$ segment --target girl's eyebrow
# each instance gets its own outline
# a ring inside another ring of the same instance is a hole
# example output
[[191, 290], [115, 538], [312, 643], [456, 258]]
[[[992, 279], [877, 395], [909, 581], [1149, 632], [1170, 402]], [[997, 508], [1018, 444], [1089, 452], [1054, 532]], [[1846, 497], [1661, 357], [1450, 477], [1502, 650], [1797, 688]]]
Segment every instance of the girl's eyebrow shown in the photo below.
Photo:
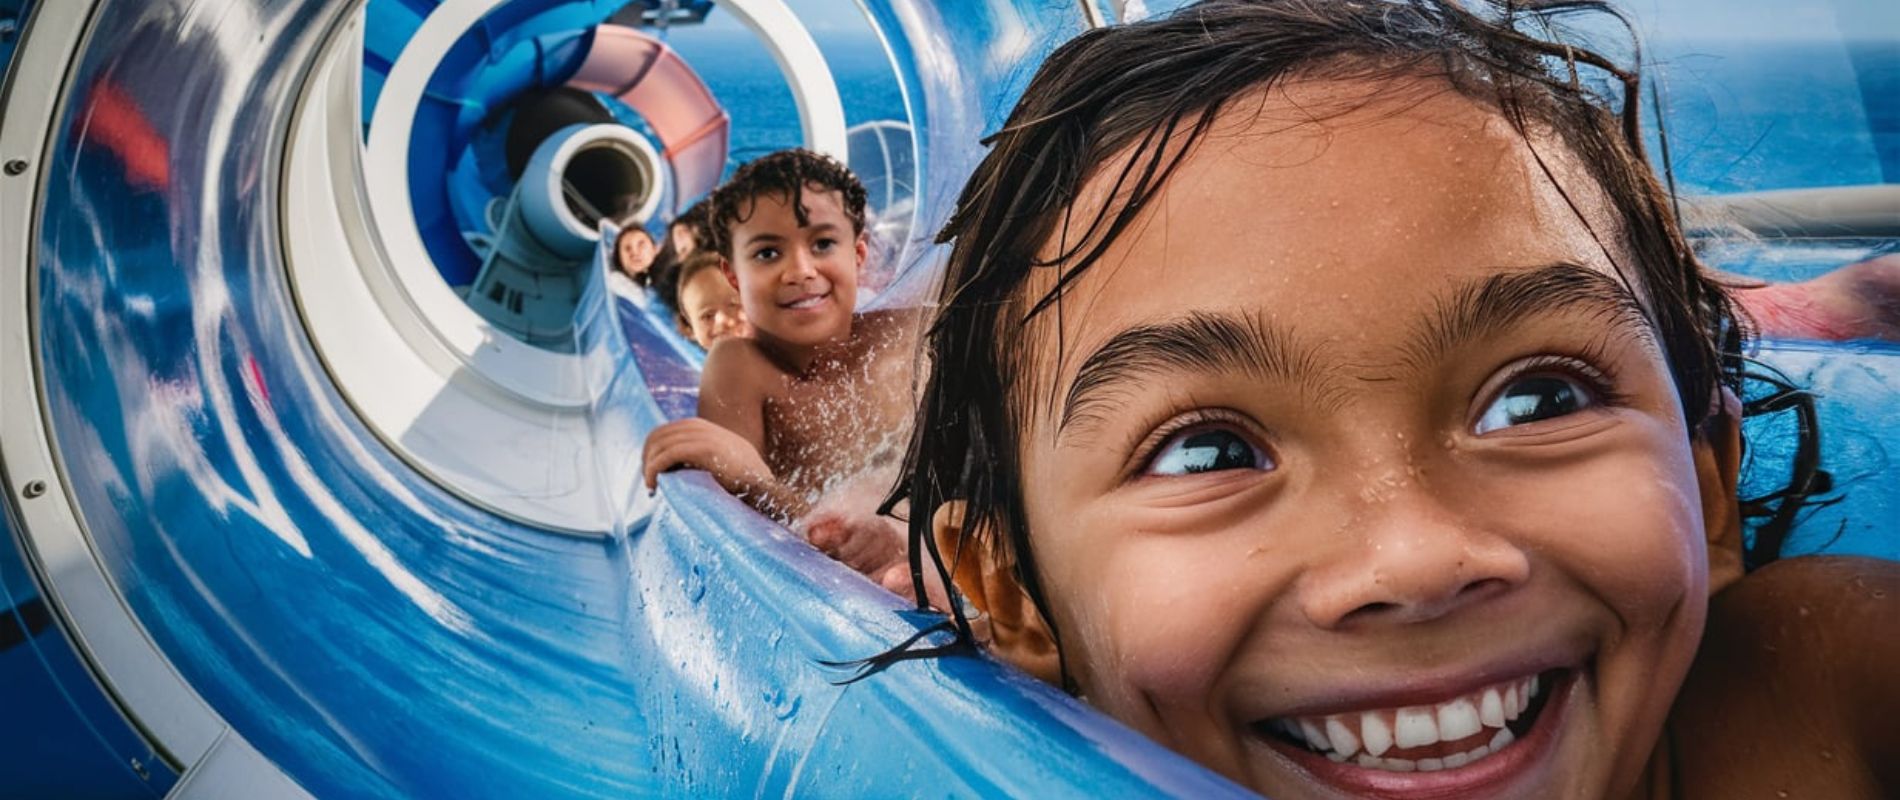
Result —
[[[1293, 333], [1253, 315], [1199, 311], [1122, 330], [1093, 351], [1080, 365], [1064, 399], [1057, 429], [1058, 438], [1106, 419], [1116, 406], [1117, 389], [1169, 371], [1186, 370], [1201, 372], [1242, 371], [1273, 380], [1298, 384], [1301, 390], [1324, 403], [1338, 400], [1338, 388], [1315, 348], [1299, 346]], [[1611, 331], [1653, 338], [1644, 308], [1626, 284], [1601, 272], [1567, 261], [1527, 269], [1509, 270], [1464, 283], [1441, 295], [1399, 352], [1403, 367], [1423, 371], [1465, 344], [1499, 334], [1530, 318], [1558, 314], [1580, 314], [1601, 320]]]
[[1459, 286], [1450, 292], [1439, 296], [1432, 310], [1402, 350], [1402, 363], [1409, 369], [1421, 370], [1441, 360], [1464, 344], [1493, 336], [1532, 317], [1559, 314], [1582, 314], [1597, 319], [1612, 331], [1651, 338], [1648, 313], [1626, 283], [1594, 269], [1571, 262], [1558, 262], [1534, 268], [1504, 271]]
[[1093, 351], [1079, 367], [1064, 400], [1057, 432], [1059, 437], [1073, 424], [1098, 420], [1113, 408], [1116, 388], [1171, 369], [1210, 372], [1237, 370], [1276, 380], [1299, 383], [1316, 396], [1327, 396], [1314, 349], [1296, 346], [1291, 333], [1256, 316], [1208, 312], [1195, 312], [1122, 330]]

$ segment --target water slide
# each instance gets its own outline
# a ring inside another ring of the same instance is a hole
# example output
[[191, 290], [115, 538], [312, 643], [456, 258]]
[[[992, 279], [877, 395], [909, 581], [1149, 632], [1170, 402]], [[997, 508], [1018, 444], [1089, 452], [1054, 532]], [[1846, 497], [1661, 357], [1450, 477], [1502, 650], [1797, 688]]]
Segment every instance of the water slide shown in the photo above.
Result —
[[[1225, 796], [1245, 793], [1055, 691], [980, 656], [903, 663], [854, 684], [823, 664], [881, 652], [934, 622], [745, 508], [698, 473], [668, 474], [652, 497], [634, 483], [643, 432], [694, 408], [696, 358], [664, 319], [604, 289], [588, 202], [561, 203], [563, 169], [598, 154], [663, 218], [710, 184], [727, 158], [727, 132], [716, 114], [663, 118], [662, 108], [693, 107], [691, 69], [626, 18], [625, 1], [381, 0], [382, 17], [344, 0], [3, 0], [11, 59], [0, 138], [0, 740], [0, 795], [77, 797], [1048, 796]], [[863, 0], [902, 84], [909, 138], [872, 137], [911, 191], [880, 190], [893, 242], [887, 297], [915, 296], [941, 254], [926, 243], [1030, 69], [1057, 42], [1130, 9], [1086, 0]], [[1805, 520], [1791, 548], [1900, 557], [1892, 414], [1900, 360], [1891, 348], [1772, 344], [1763, 355], [1820, 392], [1835, 503]], [[524, 169], [554, 188], [469, 206], [453, 156], [494, 109], [526, 90], [560, 86], [621, 99], [648, 123], [636, 137], [577, 123], [547, 137]], [[808, 32], [778, 0], [721, 0], [712, 10], [744, 21], [786, 75], [806, 145], [856, 159], [838, 91]], [[470, 219], [573, 234], [542, 242], [576, 264], [566, 327], [486, 316], [468, 287], [507, 286], [508, 248], [465, 236]], [[1794, 269], [1892, 249], [1887, 189], [1865, 187], [1851, 226], [1823, 207], [1793, 236], [1730, 255], [1765, 270]], [[1795, 458], [1787, 418], [1763, 420], [1756, 461]], [[655, 2], [649, 14], [705, 17], [707, 3]], [[1738, 196], [1732, 202], [1769, 203], [1766, 224], [1788, 224], [1790, 204]], [[677, 77], [643, 86], [635, 72]]]

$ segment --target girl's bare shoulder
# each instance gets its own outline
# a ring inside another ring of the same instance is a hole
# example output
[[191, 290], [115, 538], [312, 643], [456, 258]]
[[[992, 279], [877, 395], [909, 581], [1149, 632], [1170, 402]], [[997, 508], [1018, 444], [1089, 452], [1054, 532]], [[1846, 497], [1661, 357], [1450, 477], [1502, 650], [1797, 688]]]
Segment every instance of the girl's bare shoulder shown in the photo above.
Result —
[[1704, 640], [1673, 712], [1670, 728], [1684, 787], [1695, 796], [1718, 796], [1728, 791], [1790, 792], [1788, 796], [1883, 797], [1900, 789], [1900, 563], [1856, 557], [1810, 556], [1785, 559], [1757, 570], [1712, 598]]

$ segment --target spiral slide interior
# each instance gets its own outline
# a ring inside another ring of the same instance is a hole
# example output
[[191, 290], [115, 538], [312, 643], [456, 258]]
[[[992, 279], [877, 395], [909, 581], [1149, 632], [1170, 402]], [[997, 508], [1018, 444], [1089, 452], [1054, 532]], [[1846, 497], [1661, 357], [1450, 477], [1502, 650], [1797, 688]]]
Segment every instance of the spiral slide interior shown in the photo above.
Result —
[[[537, 348], [495, 329], [461, 300], [439, 258], [444, 223], [468, 217], [432, 191], [455, 165], [427, 162], [431, 138], [465, 135], [470, 96], [444, 96], [440, 67], [520, 56], [517, 92], [573, 80], [601, 38], [584, 32], [626, 10], [625, 0], [378, 0], [380, 15], [348, 0], [0, 0], [0, 45], [8, 59], [0, 150], [0, 742], [0, 794], [27, 796], [335, 797], [824, 796], [1230, 796], [1242, 791], [1053, 690], [980, 656], [903, 663], [855, 684], [820, 663], [876, 654], [934, 622], [755, 515], [697, 472], [667, 475], [653, 498], [632, 483], [644, 431], [693, 410], [698, 362], [666, 320], [604, 290], [601, 252], [587, 251], [570, 342]], [[895, 297], [923, 286], [941, 253], [926, 243], [1035, 63], [1060, 41], [1141, 6], [1089, 0], [862, 0], [902, 87], [912, 150], [883, 160], [911, 173], [894, 251]], [[1804, 520], [1789, 548], [1900, 557], [1893, 412], [1900, 358], [1890, 347], [1776, 343], [1763, 356], [1820, 391], [1834, 503]], [[754, 25], [795, 89], [807, 144], [838, 153], [849, 148], [831, 76], [778, 0], [724, 0], [709, 7]], [[1725, 265], [1788, 277], [1894, 247], [1876, 213], [1858, 229], [1767, 238], [1730, 253]], [[726, 136], [709, 115], [674, 140], [657, 123], [643, 132], [675, 208], [706, 181], [690, 149]], [[1879, 139], [1865, 197], [1879, 209], [1900, 168], [1891, 139]], [[1757, 463], [1792, 456], [1791, 419], [1759, 422]], [[657, 13], [705, 13], [707, 3], [652, 3]], [[1880, 134], [1899, 122], [1868, 109], [1859, 122]], [[471, 280], [481, 260], [464, 250], [459, 274]]]

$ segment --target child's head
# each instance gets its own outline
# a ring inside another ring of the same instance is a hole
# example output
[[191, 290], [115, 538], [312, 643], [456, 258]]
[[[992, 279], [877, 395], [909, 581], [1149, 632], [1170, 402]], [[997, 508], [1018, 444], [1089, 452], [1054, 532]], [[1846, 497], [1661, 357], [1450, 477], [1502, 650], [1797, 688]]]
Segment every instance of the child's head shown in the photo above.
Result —
[[739, 293], [747, 317], [761, 341], [809, 348], [848, 336], [855, 307], [857, 279], [866, 254], [863, 228], [866, 191], [848, 168], [827, 156], [800, 149], [777, 152], [744, 165], [713, 195], [710, 215], [712, 236]]
[[629, 278], [643, 285], [648, 283], [656, 252], [655, 242], [651, 234], [637, 224], [630, 223], [618, 233], [615, 244], [616, 267]]
[[1626, 792], [1643, 767], [1700, 635], [1708, 581], [1705, 540], [1735, 525], [1735, 423], [1721, 389], [1736, 382], [1738, 334], [1725, 294], [1699, 271], [1641, 154], [1630, 106], [1607, 111], [1589, 86], [1634, 100], [1634, 76], [1603, 70], [1593, 54], [1535, 40], [1537, 18], [1498, 26], [1446, 1], [1237, 0], [1196, 5], [1167, 20], [1088, 32], [1049, 57], [966, 188], [943, 239], [955, 241], [926, 355], [931, 365], [899, 497], [910, 499], [915, 540], [936, 545], [961, 586], [989, 614], [1002, 655], [1060, 678], [1097, 706], [1165, 744], [1273, 797]]
[[668, 226], [668, 243], [681, 260], [702, 247], [707, 246], [711, 241], [710, 222], [711, 200], [710, 196], [693, 204], [675, 218]]
[[703, 348], [710, 348], [713, 342], [730, 335], [750, 336], [750, 328], [741, 306], [736, 288], [732, 286], [722, 268], [723, 259], [716, 252], [700, 251], [689, 257], [680, 268], [679, 289], [676, 305], [679, 310], [681, 324], [689, 330], [691, 338]]

